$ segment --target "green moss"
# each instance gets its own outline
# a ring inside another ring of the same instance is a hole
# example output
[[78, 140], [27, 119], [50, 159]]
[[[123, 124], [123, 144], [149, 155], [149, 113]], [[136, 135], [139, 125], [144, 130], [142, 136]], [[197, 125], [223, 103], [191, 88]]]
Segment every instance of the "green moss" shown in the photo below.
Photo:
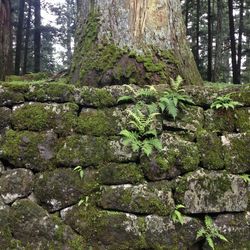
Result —
[[62, 104], [53, 104], [31, 103], [33, 104], [28, 104], [20, 107], [14, 111], [11, 120], [13, 127], [18, 130], [41, 131], [49, 129], [54, 129], [58, 134], [62, 134], [64, 135], [68, 134], [75, 128], [77, 120], [77, 116], [78, 106], [72, 103]]
[[[12, 130], [8, 130], [4, 138], [2, 147], [3, 157], [6, 160], [17, 167], [26, 167], [33, 170], [40, 171], [46, 169], [53, 168], [54, 166], [53, 150], [49, 147], [53, 146], [51, 145], [55, 146], [55, 138], [51, 137], [43, 133], [37, 133], [25, 131], [21, 132], [17, 132]], [[46, 155], [43, 154], [43, 151], [41, 151], [41, 146], [42, 148], [46, 147]]]
[[87, 106], [96, 107], [109, 107], [113, 106], [117, 104], [117, 101], [111, 93], [104, 89], [102, 89], [85, 87], [81, 89], [81, 96], [82, 100], [80, 102], [85, 105]]
[[158, 52], [160, 56], [166, 60], [168, 60], [166, 61], [172, 64], [179, 65], [179, 61], [175, 58], [177, 57], [175, 56], [173, 51], [171, 50], [162, 50]]
[[222, 144], [220, 137], [213, 133], [208, 133], [208, 132], [204, 130], [197, 132], [197, 141], [201, 155], [201, 159], [204, 168], [212, 170], [219, 170], [224, 168], [224, 158]]
[[242, 133], [243, 132], [250, 132], [250, 109], [248, 108], [242, 108], [240, 109], [236, 109], [235, 112], [235, 118], [236, 116], [235, 123], [237, 131]]
[[99, 168], [99, 177], [100, 183], [101, 183], [105, 185], [112, 185], [127, 184], [129, 183], [133, 184], [141, 182], [144, 180], [143, 175], [141, 168], [137, 165], [132, 163], [125, 164], [109, 163], [110, 164], [101, 165]]
[[108, 147], [108, 139], [101, 137], [81, 136], [73, 135], [68, 137], [64, 140], [62, 140], [60, 148], [57, 155], [57, 163], [67, 167], [70, 166], [87, 166], [96, 165], [102, 162], [108, 161], [110, 157], [110, 153]]

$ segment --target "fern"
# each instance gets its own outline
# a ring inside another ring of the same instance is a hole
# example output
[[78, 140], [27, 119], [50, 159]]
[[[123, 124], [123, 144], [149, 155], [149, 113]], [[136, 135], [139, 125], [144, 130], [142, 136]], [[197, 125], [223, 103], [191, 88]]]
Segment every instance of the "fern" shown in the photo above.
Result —
[[162, 98], [160, 98], [160, 101], [159, 106], [162, 112], [167, 111], [169, 115], [171, 115], [174, 119], [175, 120], [178, 114], [178, 108], [181, 106], [185, 106], [185, 104], [194, 104], [192, 100], [189, 96], [184, 94], [184, 90], [182, 89], [180, 89], [181, 83], [182, 85], [183, 80], [179, 75], [176, 80], [174, 80], [171, 78], [170, 77], [171, 83], [171, 89], [164, 92], [164, 94]]
[[145, 99], [154, 98], [157, 94], [157, 93], [156, 89], [152, 86], [145, 86], [148, 88], [141, 88], [137, 90], [136, 90], [132, 87], [129, 85], [125, 85], [129, 91], [130, 91], [132, 95], [126, 95], [119, 98], [117, 102], [120, 103], [124, 103], [133, 102], [135, 103], [137, 99], [138, 99], [147, 98]]
[[238, 106], [242, 106], [243, 105], [239, 102], [235, 101], [232, 100], [230, 96], [232, 94], [228, 94], [220, 97], [217, 97], [213, 103], [211, 104], [211, 108], [214, 109], [226, 109], [226, 110], [230, 108], [233, 109]]
[[123, 144], [126, 146], [131, 146], [133, 152], [138, 152], [142, 151], [145, 155], [150, 156], [154, 149], [161, 151], [162, 149], [162, 145], [160, 141], [157, 137], [157, 132], [153, 124], [155, 123], [156, 117], [159, 113], [155, 112], [158, 106], [154, 105], [147, 105], [143, 102], [139, 102], [133, 110], [128, 111], [130, 119], [129, 124], [132, 125], [133, 131], [125, 130], [121, 130], [120, 134], [123, 138]]
[[82, 167], [80, 166], [78, 166], [74, 168], [74, 171], [78, 172], [81, 179], [83, 179], [84, 175], [84, 171]]
[[208, 216], [205, 216], [205, 227], [202, 228], [197, 232], [196, 239], [203, 237], [205, 238], [208, 244], [213, 250], [215, 249], [214, 240], [215, 239], [217, 238], [223, 241], [228, 242], [228, 240], [219, 232], [218, 228], [217, 228], [214, 226], [212, 218]]
[[182, 226], [184, 223], [184, 218], [180, 211], [179, 210], [183, 208], [185, 208], [185, 206], [180, 204], [176, 206], [174, 211], [172, 212], [171, 217], [174, 222], [175, 223], [179, 222]]
[[250, 184], [250, 175], [248, 174], [243, 174], [241, 176], [240, 174], [240, 178], [247, 184]]

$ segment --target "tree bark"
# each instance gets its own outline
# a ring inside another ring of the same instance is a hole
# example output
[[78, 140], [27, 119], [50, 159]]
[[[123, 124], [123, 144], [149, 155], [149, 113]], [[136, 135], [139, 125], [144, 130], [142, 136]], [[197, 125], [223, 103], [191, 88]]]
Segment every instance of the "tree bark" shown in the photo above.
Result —
[[28, 14], [26, 24], [26, 31], [25, 40], [24, 57], [23, 74], [26, 74], [27, 72], [28, 53], [29, 49], [30, 32], [31, 26], [31, 0], [28, 0], [27, 5], [28, 3]]
[[16, 44], [15, 61], [15, 74], [18, 75], [20, 74], [21, 60], [22, 45], [23, 39], [23, 30], [24, 14], [25, 0], [19, 0], [19, 9], [18, 20], [18, 24], [16, 36]]
[[35, 28], [34, 33], [34, 72], [40, 72], [41, 51], [41, 4], [40, 0], [36, 0], [34, 1], [35, 19], [34, 24]]
[[233, 11], [233, 2], [232, 0], [228, 0], [229, 16], [229, 26], [230, 32], [231, 50], [232, 70], [233, 72], [233, 83], [238, 84], [240, 83], [240, 79], [238, 78], [238, 74], [237, 57], [236, 47], [235, 30], [235, 25]]
[[213, 51], [212, 42], [212, 21], [211, 4], [211, 0], [208, 0], [208, 58], [207, 75], [207, 80], [210, 81], [212, 80], [212, 49]]
[[186, 40], [185, 27], [181, 12], [180, 2], [175, 0], [155, 0], [151, 1], [147, 0], [78, 0], [78, 14], [79, 18], [78, 22], [77, 43], [71, 68], [71, 82], [80, 85], [102, 86], [115, 84], [134, 83], [139, 85], [167, 83], [171, 77], [175, 78], [178, 74], [182, 76], [187, 84], [197, 85], [202, 84], [202, 80], [198, 71], [192, 54]]
[[220, 77], [221, 66], [222, 62], [222, 53], [223, 43], [222, 24], [223, 7], [223, 3], [222, 0], [217, 0], [217, 16], [216, 36], [216, 44], [215, 51], [214, 66], [213, 79], [212, 79], [214, 82], [219, 81]]
[[5, 78], [6, 72], [9, 70], [7, 69], [8, 63], [9, 55], [11, 44], [11, 10], [10, 1], [8, 0], [0, 0], [0, 80], [4, 80]]
[[200, 0], [197, 0], [196, 13], [196, 39], [195, 54], [194, 53], [195, 59], [198, 67], [199, 69], [199, 47], [200, 25]]

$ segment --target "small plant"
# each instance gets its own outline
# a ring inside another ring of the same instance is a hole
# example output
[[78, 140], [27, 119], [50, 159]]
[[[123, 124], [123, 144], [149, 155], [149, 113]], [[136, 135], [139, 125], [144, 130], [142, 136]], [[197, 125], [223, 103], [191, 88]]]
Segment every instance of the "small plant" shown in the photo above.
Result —
[[155, 105], [143, 105], [148, 108], [146, 114], [141, 110], [142, 106], [142, 102], [141, 104], [136, 105], [133, 111], [129, 110], [129, 116], [131, 119], [129, 123], [135, 129], [130, 131], [126, 129], [121, 131], [120, 133], [123, 137], [123, 141], [124, 145], [132, 147], [133, 152], [139, 152], [140, 150], [148, 156], [151, 154], [154, 148], [159, 151], [163, 150], [162, 149], [162, 145], [160, 141], [157, 137], [157, 132], [153, 125], [156, 117], [159, 113], [155, 113]]
[[160, 100], [159, 106], [162, 112], [167, 111], [169, 115], [170, 115], [175, 119], [176, 119], [178, 112], [178, 108], [182, 108], [187, 104], [194, 104], [192, 100], [189, 96], [184, 94], [184, 89], [180, 88], [183, 81], [183, 79], [179, 75], [176, 80], [170, 78], [171, 82], [171, 89], [166, 91], [165, 91], [163, 96]]
[[239, 178], [243, 179], [244, 182], [248, 184], [250, 184], [250, 175], [248, 174], [243, 174], [239, 176], [241, 177]]
[[89, 204], [89, 196], [85, 196], [87, 197], [81, 199], [78, 203], [78, 206], [80, 206], [84, 204], [85, 206], [85, 210], [88, 208]]
[[215, 249], [214, 240], [214, 239], [218, 238], [223, 241], [228, 242], [228, 240], [221, 234], [220, 233], [218, 229], [214, 226], [212, 218], [208, 216], [205, 216], [205, 227], [201, 228], [197, 233], [196, 239], [201, 238], [199, 237], [204, 237], [206, 240], [208, 244], [213, 250]]
[[154, 98], [156, 96], [157, 92], [154, 86], [145, 86], [148, 88], [141, 88], [137, 90], [136, 90], [130, 86], [129, 85], [125, 85], [130, 91], [133, 95], [126, 95], [119, 98], [117, 102], [119, 103], [122, 102], [133, 102], [135, 103], [138, 98], [148, 98], [146, 99]]
[[230, 96], [232, 94], [228, 94], [220, 97], [217, 97], [213, 103], [211, 104], [211, 108], [214, 109], [226, 109], [226, 110], [230, 108], [234, 109], [234, 108], [238, 106], [242, 106], [242, 104], [241, 103], [237, 101], [233, 101]]
[[78, 166], [74, 168], [74, 171], [78, 172], [81, 179], [83, 179], [84, 175], [84, 171], [82, 167], [80, 166]]
[[180, 204], [176, 206], [174, 211], [172, 212], [171, 217], [174, 223], [178, 223], [179, 222], [182, 226], [184, 223], [184, 218], [182, 214], [179, 210], [183, 208], [185, 208], [185, 206]]

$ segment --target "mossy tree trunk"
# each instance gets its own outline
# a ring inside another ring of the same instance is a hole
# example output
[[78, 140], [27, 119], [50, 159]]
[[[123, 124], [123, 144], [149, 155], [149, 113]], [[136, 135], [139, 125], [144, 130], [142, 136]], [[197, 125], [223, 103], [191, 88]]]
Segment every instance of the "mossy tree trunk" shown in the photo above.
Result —
[[4, 80], [6, 72], [9, 70], [8, 67], [10, 64], [9, 60], [11, 60], [11, 58], [9, 58], [10, 54], [11, 46], [11, 12], [10, 1], [8, 0], [0, 0], [0, 80]]
[[185, 84], [196, 85], [202, 84], [202, 80], [198, 71], [192, 54], [186, 40], [185, 28], [181, 12], [179, 0], [82, 0], [78, 0], [78, 17], [77, 44], [71, 68], [71, 82], [80, 85], [101, 86], [117, 84], [136, 84], [141, 85], [167, 83], [170, 77], [174, 78], [180, 74], [185, 80]]

